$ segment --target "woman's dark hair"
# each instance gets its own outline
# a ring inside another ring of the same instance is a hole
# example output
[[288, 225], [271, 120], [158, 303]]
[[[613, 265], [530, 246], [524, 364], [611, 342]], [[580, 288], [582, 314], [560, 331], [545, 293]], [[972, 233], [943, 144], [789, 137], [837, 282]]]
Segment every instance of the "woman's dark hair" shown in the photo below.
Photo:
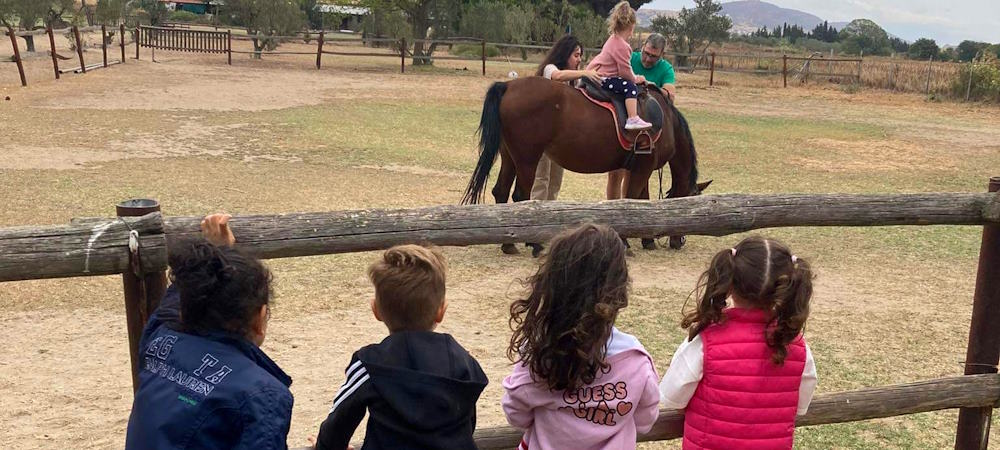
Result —
[[785, 245], [777, 241], [757, 236], [745, 238], [737, 246], [719, 251], [713, 258], [708, 269], [700, 277], [696, 291], [700, 293], [696, 309], [687, 313], [680, 326], [689, 330], [689, 339], [693, 338], [710, 325], [722, 322], [727, 297], [734, 296], [748, 303], [752, 307], [766, 310], [772, 313], [772, 318], [766, 330], [766, 341], [772, 352], [772, 362], [782, 365], [787, 355], [787, 345], [796, 339], [802, 331], [809, 314], [809, 302], [812, 292], [812, 274], [809, 264], [801, 258], [795, 257]]
[[578, 47], [582, 49], [581, 43], [575, 36], [566, 34], [555, 43], [536, 70], [535, 76], [543, 76], [545, 66], [549, 64], [553, 64], [560, 70], [574, 70], [578, 68], [569, 68], [566, 64], [569, 58]]
[[536, 380], [542, 380], [552, 390], [574, 389], [593, 382], [599, 371], [605, 372], [610, 368], [605, 360], [607, 343], [619, 310], [627, 305], [629, 283], [625, 247], [617, 233], [608, 226], [587, 224], [555, 237], [536, 274], [524, 282], [530, 290], [527, 297], [516, 301], [511, 305], [509, 323], [513, 332], [507, 352], [508, 358], [528, 366]]
[[220, 247], [203, 240], [189, 240], [170, 247], [169, 261], [171, 281], [179, 293], [181, 310], [181, 323], [185, 331], [197, 333], [224, 331], [242, 335], [248, 335], [253, 320], [262, 305], [269, 304], [272, 294], [271, 284], [272, 278], [270, 271], [258, 260], [232, 247]]

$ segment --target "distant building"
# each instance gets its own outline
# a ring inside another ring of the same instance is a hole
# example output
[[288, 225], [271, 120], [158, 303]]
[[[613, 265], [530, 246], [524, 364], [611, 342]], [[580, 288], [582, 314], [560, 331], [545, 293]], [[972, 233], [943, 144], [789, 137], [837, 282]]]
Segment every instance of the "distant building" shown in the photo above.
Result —
[[213, 14], [217, 13], [218, 9], [225, 2], [221, 0], [160, 0], [167, 8], [168, 10], [175, 11], [186, 11], [198, 14]]

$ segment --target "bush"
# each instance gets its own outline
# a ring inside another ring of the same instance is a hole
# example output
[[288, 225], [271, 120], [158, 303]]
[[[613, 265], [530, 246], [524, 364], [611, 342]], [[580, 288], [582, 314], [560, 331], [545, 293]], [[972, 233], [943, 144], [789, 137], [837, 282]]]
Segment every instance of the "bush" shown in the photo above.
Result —
[[[968, 89], [971, 99], [1000, 102], [1000, 60], [988, 54], [977, 60], [961, 71], [960, 75], [952, 85], [952, 94], [958, 98], [964, 98]], [[971, 90], [969, 90], [970, 74], [972, 78]]]
[[202, 16], [198, 14], [183, 10], [177, 10], [179, 11], [174, 11], [169, 14], [168, 19], [171, 22], [186, 22], [190, 23], [199, 22], [202, 18]]
[[[481, 57], [482, 49], [481, 44], [459, 44], [454, 46], [453, 50], [450, 52], [454, 55], [472, 57]], [[500, 52], [499, 48], [493, 45], [486, 45], [486, 57], [496, 57], [500, 55]]]

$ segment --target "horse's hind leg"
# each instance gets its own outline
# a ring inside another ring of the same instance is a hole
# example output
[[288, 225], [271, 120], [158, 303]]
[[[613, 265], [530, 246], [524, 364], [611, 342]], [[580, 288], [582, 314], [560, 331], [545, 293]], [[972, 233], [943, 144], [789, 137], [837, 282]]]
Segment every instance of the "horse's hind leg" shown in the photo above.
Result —
[[[501, 146], [501, 168], [495, 185], [492, 191], [494, 197], [497, 204], [507, 203], [511, 192], [511, 188], [514, 183], [516, 178], [514, 164], [505, 146]], [[511, 243], [506, 243], [501, 245], [501, 251], [505, 254], [520, 254], [515, 245]], [[515, 191], [514, 201], [518, 201], [516, 192]]]
[[492, 193], [497, 204], [507, 203], [510, 197], [511, 189], [515, 181], [515, 168], [506, 146], [501, 145], [501, 167], [494, 187]]

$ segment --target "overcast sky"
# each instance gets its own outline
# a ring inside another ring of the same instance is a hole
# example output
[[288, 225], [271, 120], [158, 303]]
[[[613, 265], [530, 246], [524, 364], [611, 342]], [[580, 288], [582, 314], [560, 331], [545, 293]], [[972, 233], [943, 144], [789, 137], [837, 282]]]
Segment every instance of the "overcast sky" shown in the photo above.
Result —
[[[872, 19], [892, 34], [911, 41], [924, 36], [934, 39], [940, 44], [956, 44], [966, 39], [996, 43], [1000, 42], [1000, 0], [800, 0], [767, 0], [768, 3], [809, 13], [831, 22], [849, 21], [858, 18]], [[643, 8], [677, 10], [683, 7], [694, 7], [694, 0], [653, 0]]]

